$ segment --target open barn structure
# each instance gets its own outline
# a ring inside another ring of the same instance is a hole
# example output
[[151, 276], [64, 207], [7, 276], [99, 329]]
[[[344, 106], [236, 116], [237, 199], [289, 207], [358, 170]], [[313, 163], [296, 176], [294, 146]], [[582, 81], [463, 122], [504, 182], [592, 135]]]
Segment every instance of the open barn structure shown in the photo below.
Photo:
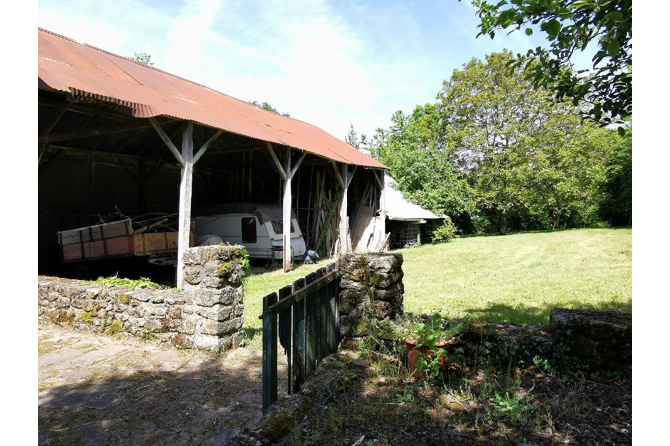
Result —
[[[153, 67], [147, 66], [38, 28], [38, 96], [39, 118], [38, 141], [39, 273], [57, 274], [63, 264], [57, 232], [97, 224], [109, 214], [138, 215], [177, 215], [177, 252], [176, 286], [181, 286], [183, 279], [183, 252], [190, 243], [192, 208], [206, 209], [209, 204], [234, 203], [282, 203], [284, 222], [295, 212], [309, 248], [328, 256], [353, 250], [380, 249], [385, 237], [383, 210], [384, 173], [386, 166], [314, 125], [257, 108], [253, 105]], [[283, 246], [283, 270], [289, 269], [290, 247]], [[290, 244], [289, 225], [284, 225], [284, 244]], [[352, 239], [349, 226], [358, 228]]]

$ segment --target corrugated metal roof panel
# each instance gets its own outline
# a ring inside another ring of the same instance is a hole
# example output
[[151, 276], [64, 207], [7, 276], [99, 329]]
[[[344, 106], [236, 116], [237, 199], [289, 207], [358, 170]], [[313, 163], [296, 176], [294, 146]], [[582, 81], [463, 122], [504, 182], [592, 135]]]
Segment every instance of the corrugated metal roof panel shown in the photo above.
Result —
[[259, 109], [252, 105], [205, 87], [154, 68], [145, 66], [38, 28], [38, 85], [70, 93], [82, 99], [89, 97], [127, 107], [129, 113], [138, 118], [144, 118], [161, 115], [197, 122], [209, 126], [256, 139], [289, 146], [339, 162], [368, 167], [387, 169], [383, 164], [343, 142], [319, 128], [307, 123]]
[[417, 221], [421, 220], [446, 218], [446, 215], [437, 215], [427, 210], [416, 204], [412, 203], [405, 199], [403, 193], [397, 189], [397, 182], [389, 175], [385, 173], [385, 183], [386, 187], [385, 196], [385, 209], [387, 217], [392, 220], [396, 220]]

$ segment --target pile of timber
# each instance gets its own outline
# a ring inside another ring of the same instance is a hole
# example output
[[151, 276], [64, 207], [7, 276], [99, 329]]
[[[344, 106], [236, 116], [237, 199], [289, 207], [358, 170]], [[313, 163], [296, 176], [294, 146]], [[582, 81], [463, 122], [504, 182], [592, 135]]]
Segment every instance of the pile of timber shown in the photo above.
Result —
[[316, 173], [316, 188], [313, 198], [313, 202], [311, 206], [314, 210], [314, 216], [312, 223], [310, 240], [314, 246], [314, 250], [321, 253], [325, 253], [326, 257], [331, 257], [336, 254], [339, 244], [339, 215], [338, 211], [341, 201], [341, 192], [336, 193], [333, 197], [331, 188], [326, 188], [326, 171]]

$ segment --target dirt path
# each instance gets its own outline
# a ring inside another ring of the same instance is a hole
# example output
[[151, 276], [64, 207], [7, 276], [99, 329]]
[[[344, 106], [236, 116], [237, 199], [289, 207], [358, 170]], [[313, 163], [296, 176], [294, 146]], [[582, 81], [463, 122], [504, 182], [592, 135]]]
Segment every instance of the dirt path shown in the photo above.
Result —
[[[239, 430], [257, 422], [261, 414], [262, 380], [261, 351], [243, 348], [221, 355], [178, 349], [153, 342], [127, 338], [119, 339], [97, 334], [72, 330], [49, 324], [39, 324], [38, 379], [39, 445], [167, 444], [174, 445], [204, 445], [223, 444]], [[280, 383], [285, 383], [285, 359], [279, 363]]]

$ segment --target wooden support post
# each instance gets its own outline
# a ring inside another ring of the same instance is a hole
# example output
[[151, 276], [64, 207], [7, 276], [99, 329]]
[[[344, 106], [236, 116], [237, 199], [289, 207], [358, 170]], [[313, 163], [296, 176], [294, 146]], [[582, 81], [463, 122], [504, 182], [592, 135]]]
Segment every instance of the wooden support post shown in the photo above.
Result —
[[384, 243], [386, 234], [385, 229], [385, 221], [386, 217], [385, 204], [385, 182], [384, 171], [380, 170], [372, 170], [375, 179], [380, 191], [379, 206], [379, 217], [378, 224], [375, 225], [374, 238], [372, 245], [374, 250], [381, 250]]
[[348, 164], [341, 164], [341, 176], [343, 183], [343, 192], [340, 210], [340, 253], [345, 254], [349, 251], [347, 242], [348, 238], [347, 229], [348, 227], [347, 222], [348, 192], [347, 176], [348, 176]]
[[[291, 188], [292, 178], [291, 176], [287, 176], [284, 181], [283, 196], [283, 271], [286, 272], [290, 271], [291, 253], [291, 238], [290, 234], [291, 222], [291, 196], [292, 192]], [[287, 173], [291, 173], [291, 153], [289, 148], [286, 153], [285, 172]]]
[[383, 246], [385, 241], [386, 236], [385, 223], [386, 219], [385, 196], [386, 196], [385, 189], [385, 176], [384, 171], [380, 171], [380, 176], [379, 180], [381, 184], [380, 199], [379, 201], [380, 205], [380, 226], [379, 224], [380, 237], [378, 245], [380, 251]]
[[348, 189], [357, 167], [356, 165], [349, 173], [348, 165], [343, 163], [340, 167], [340, 171], [337, 170], [337, 165], [333, 160], [333, 166], [334, 166], [337, 178], [343, 188], [343, 193], [340, 208], [340, 225], [339, 229], [340, 235], [339, 239], [340, 241], [340, 253], [344, 254], [350, 251], [350, 247], [348, 242], [349, 238], [348, 229], [347, 213], [348, 199]]
[[292, 168], [291, 163], [291, 148], [287, 149], [285, 164], [282, 166], [270, 142], [266, 142], [268, 150], [282, 179], [284, 180], [282, 205], [283, 207], [283, 271], [287, 273], [290, 269], [291, 251], [291, 239], [290, 235], [291, 221], [291, 180], [296, 173], [299, 167], [306, 155], [305, 151]]
[[193, 122], [188, 122], [182, 132], [182, 139], [181, 156], [184, 162], [181, 171], [181, 177], [179, 207], [178, 247], [176, 287], [180, 289], [183, 287], [184, 273], [184, 262], [183, 258], [185, 251], [189, 246], [190, 236], [191, 205], [192, 187], [192, 180], [194, 160], [193, 153]]
[[193, 170], [195, 162], [202, 156], [209, 147], [221, 134], [223, 130], [220, 130], [201, 146], [194, 156], [193, 137], [193, 122], [186, 122], [182, 131], [182, 139], [181, 154], [155, 118], [148, 119], [166, 145], [173, 154], [181, 166], [181, 176], [179, 206], [177, 259], [176, 288], [182, 288], [184, 276], [184, 260], [183, 258], [185, 251], [190, 245], [191, 216], [191, 202], [192, 192]]

